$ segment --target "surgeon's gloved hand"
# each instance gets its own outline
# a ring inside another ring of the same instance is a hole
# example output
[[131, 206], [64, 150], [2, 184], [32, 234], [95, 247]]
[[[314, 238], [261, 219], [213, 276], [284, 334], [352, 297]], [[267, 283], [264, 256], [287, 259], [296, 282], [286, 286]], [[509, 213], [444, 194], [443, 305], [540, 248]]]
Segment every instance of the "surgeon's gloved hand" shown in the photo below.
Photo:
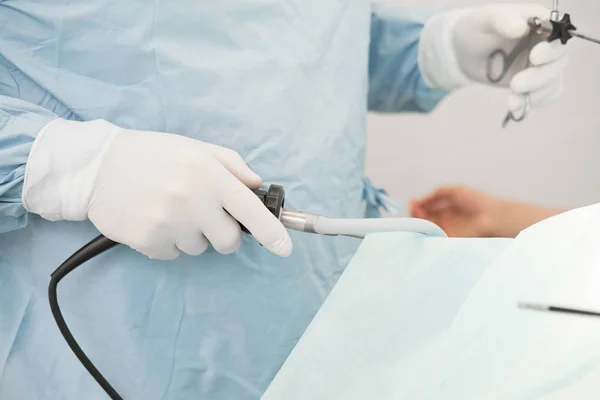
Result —
[[[419, 54], [419, 65], [425, 81], [432, 88], [451, 90], [473, 83], [486, 83], [510, 88], [511, 93], [508, 100], [508, 110], [519, 115], [525, 107], [527, 95], [530, 95], [530, 106], [535, 107], [544, 105], [558, 97], [562, 90], [562, 75], [568, 60], [565, 46], [557, 40], [550, 43], [538, 37], [533, 48], [524, 50], [514, 62], [504, 78], [496, 84], [487, 80], [488, 57], [496, 50], [503, 50], [507, 56], [530, 31], [527, 21], [530, 17], [537, 17], [543, 20], [549, 18], [550, 10], [537, 4], [498, 3], [484, 6], [442, 13], [434, 16], [426, 23], [421, 35]], [[531, 64], [527, 68], [527, 58]]]
[[114, 241], [125, 244], [152, 258], [167, 260], [176, 258], [181, 251], [194, 256], [203, 253], [210, 243], [220, 253], [232, 253], [241, 245], [242, 235], [239, 220], [263, 246], [277, 255], [288, 256], [292, 250], [292, 242], [285, 228], [268, 210], [249, 188], [257, 188], [261, 183], [260, 177], [253, 173], [238, 154], [231, 150], [177, 135], [153, 132], [122, 129], [105, 121], [75, 122], [58, 119], [46, 126], [36, 139], [28, 160], [22, 201], [26, 209], [47, 219], [76, 221], [89, 219], [101, 233]]

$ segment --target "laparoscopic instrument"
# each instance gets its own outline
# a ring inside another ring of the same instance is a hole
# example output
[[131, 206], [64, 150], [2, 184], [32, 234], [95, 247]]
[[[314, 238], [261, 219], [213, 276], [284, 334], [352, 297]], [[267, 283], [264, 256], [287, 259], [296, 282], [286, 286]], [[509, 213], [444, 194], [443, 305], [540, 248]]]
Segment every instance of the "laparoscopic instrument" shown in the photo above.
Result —
[[[535, 17], [528, 18], [528, 24], [530, 28], [529, 34], [519, 41], [517, 45], [507, 54], [504, 50], [500, 49], [494, 51], [488, 57], [486, 71], [487, 79], [493, 83], [498, 83], [504, 79], [516, 60], [523, 52], [531, 50], [534, 45], [544, 40], [551, 42], [559, 39], [564, 46], [573, 37], [595, 43], [600, 45], [600, 40], [578, 32], [576, 27], [572, 23], [569, 14], [565, 14], [559, 21], [558, 0], [554, 0], [552, 9], [549, 19], [545, 20]], [[520, 115], [516, 116], [513, 112], [508, 112], [502, 123], [502, 127], [506, 127], [511, 120], [517, 122], [524, 120], [528, 113], [531, 107], [531, 99], [527, 94], [524, 108]], [[527, 56], [527, 62], [526, 67], [530, 66], [529, 56]]]
[[[443, 230], [429, 221], [411, 218], [338, 219], [321, 216], [301, 211], [284, 210], [285, 194], [283, 187], [278, 185], [272, 185], [265, 190], [259, 189], [254, 192], [271, 213], [278, 218], [286, 228], [293, 230], [315, 234], [337, 236], [347, 236], [357, 238], [364, 238], [368, 233], [401, 231], [417, 233], [432, 236], [446, 236]], [[118, 245], [118, 243], [100, 235], [84, 246], [70, 257], [52, 273], [48, 291], [51, 311], [59, 329], [69, 346], [82, 364], [108, 395], [112, 400], [119, 400], [123, 399], [103, 376], [86, 355], [78, 344], [67, 326], [59, 306], [57, 296], [58, 285], [65, 276], [84, 263], [98, 255]], [[241, 226], [243, 232], [250, 233], [245, 227]]]
[[538, 311], [544, 311], [560, 313], [575, 315], [579, 315], [596, 317], [600, 317], [600, 312], [596, 311], [585, 310], [547, 305], [548, 304], [534, 303], [522, 302], [518, 304], [518, 307], [522, 309], [526, 309]]

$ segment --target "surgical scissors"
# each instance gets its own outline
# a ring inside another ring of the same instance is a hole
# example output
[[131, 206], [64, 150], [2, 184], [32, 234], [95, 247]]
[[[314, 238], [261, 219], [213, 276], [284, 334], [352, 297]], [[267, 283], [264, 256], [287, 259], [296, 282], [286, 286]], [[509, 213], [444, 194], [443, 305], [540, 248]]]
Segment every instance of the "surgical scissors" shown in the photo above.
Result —
[[[531, 49], [535, 43], [537, 38], [542, 38], [542, 22], [537, 18], [529, 18], [528, 23], [530, 27], [530, 31], [516, 46], [508, 55], [504, 50], [499, 49], [491, 53], [488, 57], [486, 74], [489, 81], [493, 83], [497, 83], [504, 79], [517, 58], [523, 51]], [[502, 123], [502, 128], [506, 127], [511, 120], [519, 122], [525, 119], [531, 107], [531, 99], [529, 93], [525, 97], [526, 102], [522, 114], [517, 117], [510, 110], [506, 115]], [[553, 7], [550, 14], [550, 21], [558, 21], [559, 16], [558, 5], [558, 0], [553, 0]], [[531, 67], [528, 54], [525, 68]], [[494, 71], [498, 70], [498, 64], [500, 64], [500, 73], [495, 76]]]
[[[494, 51], [488, 56], [486, 74], [489, 81], [493, 83], [497, 83], [503, 80], [506, 76], [509, 70], [513, 65], [515, 61], [523, 51], [531, 48], [537, 35], [536, 30], [532, 29], [531, 32], [520, 41], [511, 52], [507, 54], [504, 50], [500, 49]], [[523, 120], [529, 111], [531, 102], [529, 94], [527, 94], [525, 107], [521, 115], [517, 117], [511, 112], [508, 112], [502, 124], [504, 128], [510, 120], [518, 122]], [[530, 67], [529, 57], [527, 56], [526, 68]], [[499, 74], [495, 72], [499, 70]]]
[[[493, 83], [497, 83], [503, 80], [516, 60], [523, 51], [532, 49], [534, 45], [544, 40], [551, 42], [558, 39], [564, 45], [573, 37], [595, 43], [600, 45], [600, 40], [578, 32], [576, 27], [572, 24], [568, 13], [563, 15], [562, 19], [559, 20], [560, 14], [558, 10], [558, 0], [553, 0], [553, 9], [551, 10], [549, 19], [542, 20], [536, 17], [529, 18], [527, 22], [530, 28], [530, 32], [522, 39], [517, 44], [511, 52], [507, 53], [500, 49], [494, 51], [488, 56], [486, 74], [488, 80]], [[502, 126], [503, 128], [512, 120], [518, 122], [523, 120], [528, 113], [531, 107], [531, 98], [530, 94], [525, 94], [526, 101], [521, 115], [517, 117], [513, 113], [509, 111], [503, 121]], [[528, 54], [525, 68], [531, 67]], [[499, 70], [498, 75], [494, 72]]]
[[[508, 54], [501, 49], [496, 50], [489, 55], [486, 74], [489, 81], [493, 83], [497, 83], [504, 79], [509, 70], [519, 55], [525, 50], [530, 48], [536, 35], [535, 31], [532, 31], [518, 43], [516, 47]], [[531, 66], [529, 60], [527, 62], [527, 67]], [[499, 74], [495, 72], [499, 70]]]

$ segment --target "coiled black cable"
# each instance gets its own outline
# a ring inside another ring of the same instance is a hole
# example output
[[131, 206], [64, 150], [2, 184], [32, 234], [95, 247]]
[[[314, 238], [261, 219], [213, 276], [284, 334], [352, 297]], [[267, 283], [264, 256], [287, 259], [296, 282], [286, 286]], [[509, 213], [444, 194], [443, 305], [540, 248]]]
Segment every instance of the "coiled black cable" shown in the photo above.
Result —
[[101, 235], [91, 241], [71, 256], [52, 273], [48, 291], [50, 307], [57, 325], [66, 342], [82, 364], [112, 400], [124, 400], [98, 370], [84, 352], [78, 344], [71, 333], [65, 321], [59, 306], [57, 298], [57, 289], [60, 282], [65, 276], [84, 263], [96, 256], [112, 248], [119, 244]]
[[[68, 274], [81, 265], [98, 255], [120, 244], [109, 239], [102, 235], [99, 235], [71, 256], [52, 273], [48, 291], [50, 307], [57, 325], [66, 342], [82, 364], [112, 400], [124, 400], [104, 377], [85, 354], [72, 335], [65, 321], [59, 306], [57, 298], [57, 290], [59, 282]], [[273, 184], [267, 190], [259, 189], [252, 190], [267, 208], [275, 217], [279, 218], [284, 202], [285, 193], [282, 186]], [[243, 232], [248, 233], [250, 232], [240, 223], [241, 228]]]

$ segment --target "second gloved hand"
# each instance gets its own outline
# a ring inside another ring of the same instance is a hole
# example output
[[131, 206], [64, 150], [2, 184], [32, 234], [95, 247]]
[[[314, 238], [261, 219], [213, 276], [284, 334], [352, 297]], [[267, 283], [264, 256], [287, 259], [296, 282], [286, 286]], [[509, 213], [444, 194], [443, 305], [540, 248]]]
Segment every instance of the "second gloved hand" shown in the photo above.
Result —
[[[435, 88], [450, 90], [475, 82], [491, 84], [510, 88], [511, 93], [508, 100], [508, 110], [520, 114], [524, 109], [529, 94], [532, 107], [539, 107], [555, 99], [562, 92], [562, 73], [567, 64], [566, 47], [557, 40], [550, 43], [539, 38], [533, 48], [525, 49], [516, 59], [504, 78], [496, 84], [487, 80], [488, 57], [496, 50], [502, 50], [508, 55], [530, 31], [527, 21], [531, 17], [537, 17], [543, 20], [549, 18], [550, 10], [537, 4], [498, 3], [474, 8], [441, 13], [431, 18], [426, 24], [421, 36], [419, 63], [424, 78], [428, 85]], [[526, 67], [528, 59], [531, 66]]]
[[292, 243], [285, 228], [268, 210], [249, 188], [257, 188], [262, 180], [251, 171], [240, 156], [232, 150], [173, 134], [122, 129], [104, 121], [79, 122], [56, 120], [50, 124], [38, 135], [28, 160], [23, 198], [26, 209], [50, 220], [83, 220], [87, 218], [108, 238], [127, 245], [152, 258], [168, 260], [176, 258], [180, 252], [195, 255], [203, 253], [210, 243], [220, 253], [232, 253], [242, 244], [242, 232], [237, 220], [242, 223], [260, 243], [277, 255], [286, 256], [291, 253]]

